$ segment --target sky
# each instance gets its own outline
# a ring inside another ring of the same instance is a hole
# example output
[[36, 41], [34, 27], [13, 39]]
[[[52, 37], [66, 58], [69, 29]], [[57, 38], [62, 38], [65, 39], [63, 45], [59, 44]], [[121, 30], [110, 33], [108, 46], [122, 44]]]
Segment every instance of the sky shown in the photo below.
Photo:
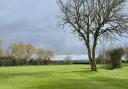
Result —
[[[52, 50], [57, 54], [77, 54], [75, 55], [81, 54], [85, 54], [87, 53], [86, 49], [84, 45], [77, 37], [72, 35], [68, 28], [62, 29], [64, 28], [58, 27], [57, 22], [57, 18], [59, 14], [59, 10], [56, 0], [0, 0], [0, 39], [3, 40], [3, 44], [5, 48], [8, 48], [11, 44], [15, 42], [20, 43], [20, 42], [25, 43], [31, 43], [35, 46], [39, 48], [51, 49]], [[127, 10], [128, 8], [127, 9], [124, 10]]]
[[31, 43], [35, 46], [40, 48], [44, 48], [53, 50], [56, 54], [85, 54], [86, 52], [86, 50], [82, 42], [80, 42], [78, 38], [72, 35], [69, 31], [69, 30], [58, 27], [57, 22], [57, 17], [59, 14], [59, 10], [57, 5], [56, 0], [0, 0], [0, 39], [3, 40], [3, 44], [5, 48], [7, 48], [14, 42]]

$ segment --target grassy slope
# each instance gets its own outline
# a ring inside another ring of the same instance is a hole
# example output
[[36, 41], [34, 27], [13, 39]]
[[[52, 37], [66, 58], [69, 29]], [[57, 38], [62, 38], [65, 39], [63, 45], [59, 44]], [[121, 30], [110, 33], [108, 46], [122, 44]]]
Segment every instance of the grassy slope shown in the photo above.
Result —
[[87, 65], [57, 65], [55, 66], [41, 66], [17, 67], [1, 67], [0, 70], [0, 89], [128, 89], [128, 65], [124, 65], [124, 67], [123, 69], [115, 70], [107, 70], [99, 69], [99, 71], [95, 73], [96, 72], [90, 72], [88, 68], [90, 67]]

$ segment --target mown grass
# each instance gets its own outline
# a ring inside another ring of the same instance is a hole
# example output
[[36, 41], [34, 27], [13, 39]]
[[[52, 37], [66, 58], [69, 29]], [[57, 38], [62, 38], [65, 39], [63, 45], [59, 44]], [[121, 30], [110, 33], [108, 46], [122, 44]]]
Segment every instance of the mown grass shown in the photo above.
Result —
[[90, 66], [88, 65], [59, 65], [41, 66], [35, 66], [17, 67], [1, 67], [0, 70], [0, 89], [128, 89], [128, 65], [125, 64], [122, 69], [112, 70], [106, 70], [99, 67], [99, 68], [98, 72], [91, 72], [89, 69]]

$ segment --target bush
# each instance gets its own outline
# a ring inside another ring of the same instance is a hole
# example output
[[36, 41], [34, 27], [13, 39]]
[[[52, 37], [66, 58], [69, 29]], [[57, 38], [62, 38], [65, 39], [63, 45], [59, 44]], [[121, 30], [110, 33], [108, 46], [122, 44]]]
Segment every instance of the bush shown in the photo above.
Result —
[[13, 66], [17, 64], [16, 60], [12, 57], [0, 57], [0, 66]]
[[112, 69], [121, 68], [122, 61], [121, 60], [123, 54], [124, 56], [124, 52], [123, 48], [117, 48], [113, 50], [112, 50], [110, 54], [111, 58]]
[[18, 66], [31, 65], [47, 65], [51, 62], [50, 59], [48, 60], [34, 59], [26, 60], [28, 59], [14, 59], [16, 58], [9, 56], [11, 57], [0, 57], [0, 66]]
[[102, 52], [96, 59], [97, 63], [102, 64], [106, 64], [106, 68], [109, 69], [107, 68], [112, 69], [121, 68], [121, 65], [123, 61], [121, 59], [124, 54], [124, 52], [123, 48], [116, 48], [114, 49], [109, 49], [104, 52], [106, 54], [102, 54]]
[[44, 58], [43, 63], [46, 65], [50, 64], [50, 59], [45, 59]]

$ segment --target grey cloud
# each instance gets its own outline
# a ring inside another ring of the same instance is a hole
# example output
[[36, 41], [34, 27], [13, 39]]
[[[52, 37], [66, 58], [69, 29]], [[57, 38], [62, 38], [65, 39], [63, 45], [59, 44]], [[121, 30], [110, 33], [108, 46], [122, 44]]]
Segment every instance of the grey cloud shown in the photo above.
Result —
[[84, 54], [86, 51], [84, 47], [82, 42], [81, 42], [76, 38], [68, 31], [64, 31], [57, 27], [57, 16], [59, 13], [58, 8], [56, 2], [56, 0], [0, 0], [0, 30], [1, 30], [0, 34], [0, 38], [4, 41], [5, 47], [8, 47], [11, 43], [16, 42], [23, 42], [32, 43], [36, 46], [39, 47], [46, 48], [54, 50], [57, 54]]

